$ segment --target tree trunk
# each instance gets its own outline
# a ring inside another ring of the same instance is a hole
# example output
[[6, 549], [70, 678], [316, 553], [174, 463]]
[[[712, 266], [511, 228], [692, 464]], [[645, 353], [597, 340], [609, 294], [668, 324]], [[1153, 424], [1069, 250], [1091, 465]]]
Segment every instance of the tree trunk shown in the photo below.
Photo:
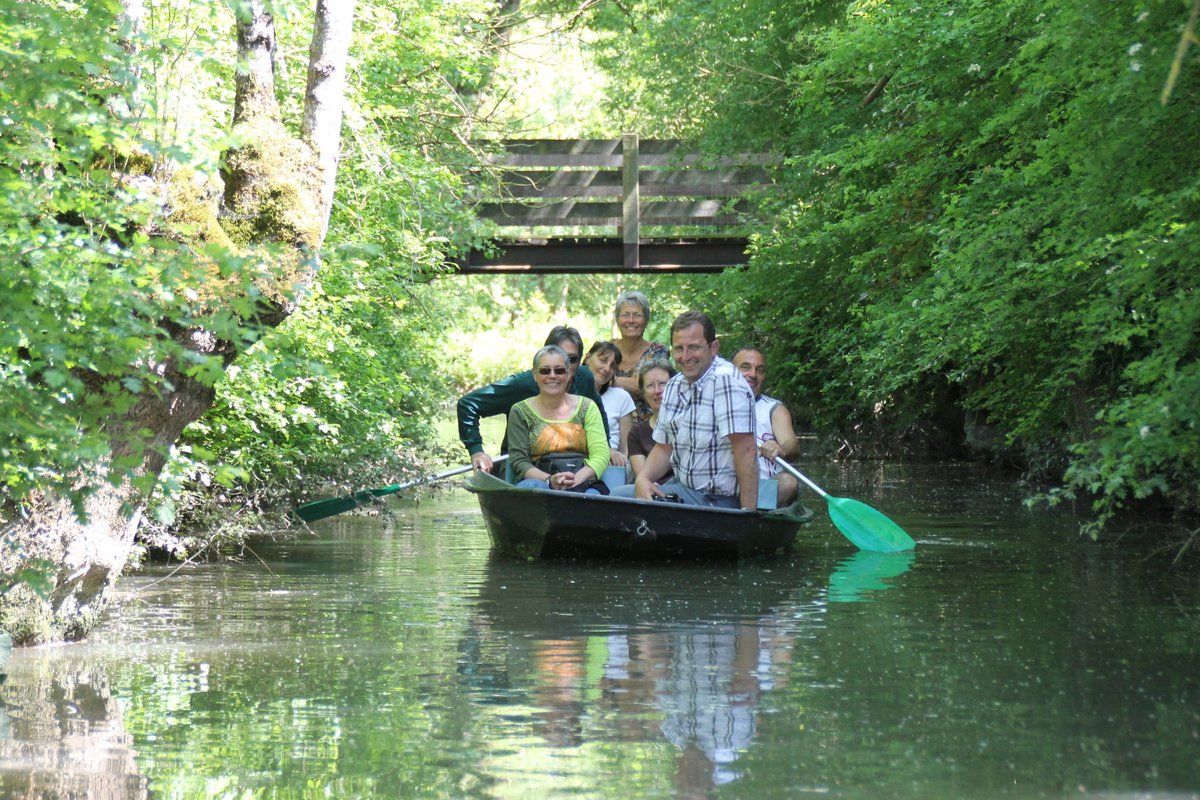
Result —
[[[304, 124], [305, 139], [290, 136], [284, 127], [276, 97], [273, 58], [276, 46], [274, 21], [266, 2], [251, 0], [237, 26], [239, 60], [247, 67], [237, 73], [233, 131], [238, 146], [226, 152], [223, 203], [218, 216], [222, 231], [200, 232], [199, 238], [226, 237], [247, 252], [262, 244], [285, 245], [271, 286], [257, 286], [263, 297], [253, 324], [276, 325], [290, 313], [291, 287], [308, 283], [315, 269], [317, 254], [326, 234], [335, 179], [353, 2], [318, 2]], [[187, 375], [178, 361], [157, 364], [168, 389], [141, 395], [129, 413], [109, 423], [113, 460], [136, 451], [145, 454], [135, 474], [114, 484], [105, 477], [103, 466], [78, 480], [96, 488], [86, 502], [82, 519], [63, 498], [38, 497], [24, 516], [3, 532], [9, 546], [0, 551], [0, 569], [9, 574], [37, 559], [49, 563], [50, 590], [44, 597], [22, 584], [0, 598], [0, 629], [8, 631], [17, 645], [81, 639], [88, 634], [107, 605], [114, 582], [127, 563], [149, 490], [159, 475], [169, 449], [188, 425], [212, 406], [213, 388]], [[227, 368], [237, 354], [237, 346], [201, 329], [183, 329], [164, 322], [164, 333], [196, 353], [221, 359]], [[127, 0], [126, 15], [138, 9], [141, 3]], [[107, 376], [84, 376], [85, 380], [112, 380]], [[128, 444], [135, 435], [141, 449]], [[177, 204], [198, 202], [194, 196]]]
[[[346, 58], [352, 33], [353, 0], [317, 0], [316, 19], [310, 52], [309, 66], [302, 131], [302, 136], [316, 154], [320, 187], [321, 206], [324, 211], [324, 228], [327, 224], [333, 198], [340, 146], [346, 75]], [[339, 6], [337, 14], [331, 12], [333, 3]]]

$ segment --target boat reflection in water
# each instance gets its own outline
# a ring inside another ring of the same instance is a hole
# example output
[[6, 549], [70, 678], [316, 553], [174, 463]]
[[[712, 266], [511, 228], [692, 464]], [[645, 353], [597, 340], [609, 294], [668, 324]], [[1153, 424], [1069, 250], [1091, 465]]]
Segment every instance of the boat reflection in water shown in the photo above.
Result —
[[[519, 562], [494, 554], [489, 562], [470, 633], [465, 641], [460, 673], [474, 702], [506, 724], [503, 749], [487, 760], [512, 791], [548, 791], [547, 781], [557, 778], [568, 790], [571, 774], [611, 757], [623, 780], [622, 794], [637, 795], [639, 778], [660, 789], [664, 779], [685, 792], [704, 791], [739, 778], [738, 759], [755, 740], [761, 699], [786, 681], [794, 642], [781, 618], [822, 613], [823, 603], [802, 607], [790, 600], [794, 593], [784, 581], [764, 580], [763, 565], [719, 568]], [[523, 727], [537, 736], [515, 749]], [[514, 777], [526, 775], [525, 787], [514, 786]], [[611, 748], [612, 741], [635, 747]]]

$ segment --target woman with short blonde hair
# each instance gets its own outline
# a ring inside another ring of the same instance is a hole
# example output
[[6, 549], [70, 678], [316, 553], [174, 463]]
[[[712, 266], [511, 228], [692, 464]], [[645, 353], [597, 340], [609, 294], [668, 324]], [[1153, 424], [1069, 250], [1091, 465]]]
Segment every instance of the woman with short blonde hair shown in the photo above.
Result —
[[622, 369], [617, 372], [614, 384], [629, 393], [638, 404], [634, 414], [635, 422], [649, 418], [650, 410], [641, 394], [638, 384], [638, 371], [643, 364], [654, 359], [667, 359], [670, 355], [669, 348], [663, 344], [646, 340], [644, 334], [651, 317], [650, 305], [645, 295], [639, 291], [632, 290], [623, 292], [617, 297], [614, 307], [614, 319], [620, 336], [612, 341], [620, 351]]

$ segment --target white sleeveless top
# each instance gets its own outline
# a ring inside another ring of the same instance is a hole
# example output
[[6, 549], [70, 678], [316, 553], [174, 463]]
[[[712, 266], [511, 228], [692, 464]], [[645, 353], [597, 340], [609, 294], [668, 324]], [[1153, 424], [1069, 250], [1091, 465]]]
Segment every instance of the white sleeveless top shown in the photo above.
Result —
[[622, 417], [632, 413], [635, 409], [636, 405], [631, 395], [625, 390], [611, 385], [600, 397], [603, 410], [608, 421], [609, 443], [611, 449], [618, 450], [620, 441], [620, 427], [619, 422]]
[[[771, 421], [771, 417], [775, 409], [781, 405], [781, 401], [769, 397], [764, 394], [759, 396], [755, 401], [756, 424], [756, 447], [760, 448], [763, 443], [776, 440]], [[774, 462], [763, 457], [760, 452], [758, 459], [760, 478], [770, 479], [777, 473], [779, 468]]]

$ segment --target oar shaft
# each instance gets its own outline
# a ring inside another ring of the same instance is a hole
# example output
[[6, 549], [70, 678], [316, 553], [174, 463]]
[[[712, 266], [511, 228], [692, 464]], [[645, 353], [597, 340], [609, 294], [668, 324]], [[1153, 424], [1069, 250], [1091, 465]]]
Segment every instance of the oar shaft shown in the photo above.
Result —
[[[353, 510], [375, 499], [417, 486], [433, 482], [473, 470], [473, 465], [467, 465], [407, 482], [380, 488], [362, 490], [350, 495], [311, 502], [294, 509], [294, 513], [301, 519], [307, 522], [315, 521]], [[509, 456], [505, 454], [494, 459], [494, 463], [503, 462]]]
[[774, 462], [779, 466], [807, 485], [816, 492], [824, 499], [829, 494], [816, 484], [792, 465], [781, 457], [776, 455]]
[[[378, 494], [389, 494], [428, 483], [432, 483], [440, 480], [469, 472], [474, 469], [473, 464], [467, 464], [458, 467], [408, 482], [387, 487], [382, 490], [372, 490]], [[493, 458], [493, 463], [500, 463], [508, 459], [508, 454], [503, 454]]]
[[414, 487], [420, 485], [433, 482], [468, 472], [473, 469], [473, 465], [468, 464], [453, 469], [427, 476], [401, 484], [386, 487], [386, 493], [391, 493]]

